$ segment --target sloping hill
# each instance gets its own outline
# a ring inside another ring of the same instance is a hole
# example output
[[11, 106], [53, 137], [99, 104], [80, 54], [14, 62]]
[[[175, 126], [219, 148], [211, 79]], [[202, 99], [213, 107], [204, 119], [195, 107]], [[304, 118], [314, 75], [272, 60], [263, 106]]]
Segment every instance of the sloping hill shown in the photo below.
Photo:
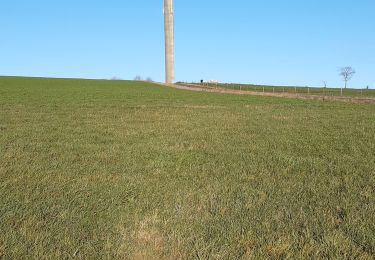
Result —
[[215, 259], [262, 258], [334, 258], [338, 259], [371, 258], [375, 253], [375, 106], [266, 97], [229, 95], [173, 89], [142, 82], [0, 77], [0, 258], [11, 259], [29, 258], [48, 259], [68, 258], [91, 259], [95, 258], [178, 259], [211, 258]]

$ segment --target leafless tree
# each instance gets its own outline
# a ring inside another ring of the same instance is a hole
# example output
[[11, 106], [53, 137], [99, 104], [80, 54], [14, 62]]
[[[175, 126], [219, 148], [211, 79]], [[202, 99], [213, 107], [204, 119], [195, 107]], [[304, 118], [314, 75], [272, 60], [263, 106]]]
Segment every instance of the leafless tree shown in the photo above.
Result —
[[325, 88], [327, 88], [327, 83], [328, 85], [327, 81], [323, 81], [324, 87]]
[[347, 88], [347, 84], [349, 80], [350, 81], [356, 72], [353, 67], [348, 66], [346, 67], [344, 67], [340, 69], [340, 73], [339, 74], [343, 79], [345, 83], [345, 89]]
[[146, 81], [150, 82], [154, 82], [153, 81], [151, 77], [147, 77]]
[[141, 80], [141, 76], [137, 75], [134, 79], [136, 81], [140, 81]]

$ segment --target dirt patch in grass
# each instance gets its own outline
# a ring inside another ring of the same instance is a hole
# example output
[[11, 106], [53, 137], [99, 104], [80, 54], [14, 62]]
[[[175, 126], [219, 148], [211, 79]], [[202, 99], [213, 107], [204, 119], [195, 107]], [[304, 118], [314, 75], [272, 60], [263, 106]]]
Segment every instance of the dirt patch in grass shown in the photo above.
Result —
[[202, 105], [187, 105], [183, 107], [187, 108], [200, 109], [221, 109], [226, 107], [224, 106], [218, 106]]
[[165, 240], [163, 236], [159, 230], [157, 226], [160, 221], [157, 214], [154, 215], [143, 220], [138, 224], [136, 226], [136, 230], [133, 235], [133, 238], [135, 242], [134, 259], [164, 259], [165, 255]]

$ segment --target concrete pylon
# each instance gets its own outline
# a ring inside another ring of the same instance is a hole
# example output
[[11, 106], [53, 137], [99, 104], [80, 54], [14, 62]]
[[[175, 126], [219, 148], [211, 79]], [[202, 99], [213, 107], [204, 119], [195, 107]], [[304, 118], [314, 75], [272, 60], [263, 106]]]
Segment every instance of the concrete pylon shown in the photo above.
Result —
[[165, 80], [167, 84], [173, 84], [174, 82], [174, 25], [173, 4], [173, 0], [164, 0], [164, 7], [165, 29], [165, 75], [166, 79]]

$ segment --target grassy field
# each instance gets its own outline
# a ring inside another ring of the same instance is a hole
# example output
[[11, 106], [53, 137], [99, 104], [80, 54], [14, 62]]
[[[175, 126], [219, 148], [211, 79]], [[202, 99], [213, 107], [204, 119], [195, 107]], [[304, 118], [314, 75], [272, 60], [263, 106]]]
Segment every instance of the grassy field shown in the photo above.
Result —
[[375, 106], [255, 96], [241, 96], [179, 90], [140, 82], [0, 77], [0, 258], [7, 259], [277, 259], [289, 258], [310, 259], [375, 259]]
[[282, 93], [301, 94], [310, 95], [329, 96], [360, 97], [366, 97], [375, 98], [375, 90], [371, 89], [350, 89], [352, 88], [343, 89], [337, 88], [308, 87], [292, 86], [271, 86], [263, 85], [241, 84], [227, 84], [219, 83], [221, 84], [209, 83], [198, 83], [203, 86], [208, 86], [218, 88], [231, 89], [235, 90], [250, 91], [270, 93]]

